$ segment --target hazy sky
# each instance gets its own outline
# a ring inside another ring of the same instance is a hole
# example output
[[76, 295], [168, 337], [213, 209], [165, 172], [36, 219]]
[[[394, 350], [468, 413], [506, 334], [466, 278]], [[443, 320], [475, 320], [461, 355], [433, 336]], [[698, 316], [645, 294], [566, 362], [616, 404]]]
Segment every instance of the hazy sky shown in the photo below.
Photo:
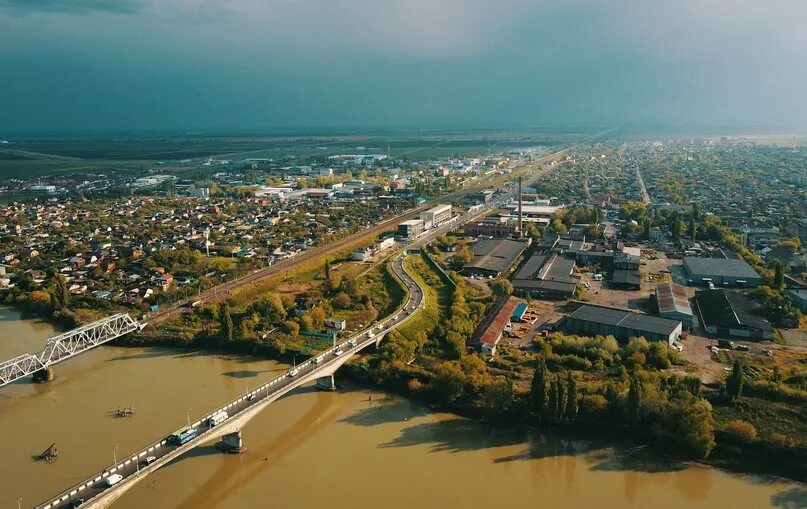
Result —
[[0, 0], [0, 131], [55, 130], [238, 128], [327, 126], [476, 127], [663, 122], [690, 125], [780, 126], [807, 129], [807, 0], [137, 0]]

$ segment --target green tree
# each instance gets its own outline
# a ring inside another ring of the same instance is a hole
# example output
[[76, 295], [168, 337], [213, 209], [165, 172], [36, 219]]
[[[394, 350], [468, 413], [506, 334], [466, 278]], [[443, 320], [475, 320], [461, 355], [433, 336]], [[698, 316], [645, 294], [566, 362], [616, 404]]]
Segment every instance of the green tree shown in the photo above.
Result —
[[736, 400], [741, 396], [744, 382], [742, 370], [742, 365], [739, 360], [735, 360], [732, 371], [726, 382], [726, 392], [732, 400]]
[[567, 377], [566, 381], [567, 391], [567, 398], [565, 414], [566, 419], [573, 420], [577, 415], [579, 409], [578, 400], [578, 393], [575, 379], [571, 371], [567, 371]]
[[231, 314], [229, 306], [226, 302], [222, 302], [219, 306], [219, 318], [221, 337], [225, 340], [229, 342], [233, 341], [234, 337], [234, 328]]
[[773, 270], [774, 268], [773, 286], [776, 290], [781, 289], [784, 281], [784, 264], [780, 260], [776, 259], [772, 261]]
[[627, 401], [629, 422], [633, 425], [638, 425], [641, 416], [642, 394], [642, 389], [641, 382], [636, 372], [634, 372], [631, 377]]
[[697, 222], [700, 218], [700, 212], [699, 205], [693, 201], [692, 206], [692, 219]]
[[541, 355], [538, 359], [538, 364], [534, 372], [531, 384], [530, 398], [531, 404], [531, 409], [539, 419], [542, 419], [546, 411], [548, 397], [549, 397], [547, 385], [547, 370], [544, 357]]
[[61, 310], [69, 306], [71, 296], [69, 290], [63, 277], [59, 275], [55, 275], [54, 288], [52, 293], [53, 297], [51, 300], [51, 305], [54, 311]]
[[512, 379], [509, 377], [497, 377], [493, 382], [486, 385], [482, 394], [481, 403], [482, 407], [491, 421], [506, 421], [513, 408], [516, 399]]
[[429, 390], [439, 402], [446, 403], [451, 403], [458, 399], [463, 393], [465, 382], [465, 374], [461, 369], [459, 363], [454, 361], [439, 363], [434, 370], [434, 375], [429, 384]]
[[560, 373], [557, 373], [555, 383], [557, 387], [557, 403], [555, 407], [555, 411], [554, 418], [555, 422], [561, 422], [564, 420], [567, 403], [567, 387], [564, 380], [562, 380]]
[[494, 280], [490, 283], [490, 287], [494, 294], [498, 297], [502, 297], [507, 296], [512, 294], [513, 290], [513, 286], [511, 282], [507, 279], [503, 277], [499, 277]]
[[560, 401], [559, 396], [560, 396], [558, 383], [557, 380], [552, 380], [549, 385], [549, 395], [547, 407], [547, 414], [549, 418], [555, 421], [557, 416], [559, 412], [560, 405]]
[[541, 231], [536, 227], [534, 223], [530, 222], [525, 226], [525, 231], [526, 235], [532, 239], [533, 241], [537, 241], [541, 239]]
[[697, 225], [694, 219], [690, 221], [689, 234], [692, 240], [696, 240], [697, 234]]

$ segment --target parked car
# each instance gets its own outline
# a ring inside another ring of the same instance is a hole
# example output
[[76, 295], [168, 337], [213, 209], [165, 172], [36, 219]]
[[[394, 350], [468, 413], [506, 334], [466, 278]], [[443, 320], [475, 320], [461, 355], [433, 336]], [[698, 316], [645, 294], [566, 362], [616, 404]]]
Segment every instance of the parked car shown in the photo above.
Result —
[[671, 344], [671, 348], [679, 352], [683, 351], [683, 344], [679, 343], [681, 342], [673, 341]]
[[736, 350], [741, 351], [746, 351], [744, 352], [750, 351], [750, 347], [746, 345], [741, 344], [736, 346]]
[[718, 339], [718, 347], [726, 349], [734, 349], [736, 344], [732, 341], [725, 339]]

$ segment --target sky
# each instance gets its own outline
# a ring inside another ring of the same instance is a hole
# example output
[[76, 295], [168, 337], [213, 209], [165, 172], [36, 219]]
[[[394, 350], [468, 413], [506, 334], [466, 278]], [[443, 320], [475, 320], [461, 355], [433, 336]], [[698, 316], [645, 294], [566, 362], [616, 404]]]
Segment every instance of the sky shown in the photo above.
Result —
[[196, 129], [353, 128], [511, 128], [537, 126], [663, 125], [760, 127], [807, 131], [807, 0], [115, 0], [0, 0], [0, 132]]

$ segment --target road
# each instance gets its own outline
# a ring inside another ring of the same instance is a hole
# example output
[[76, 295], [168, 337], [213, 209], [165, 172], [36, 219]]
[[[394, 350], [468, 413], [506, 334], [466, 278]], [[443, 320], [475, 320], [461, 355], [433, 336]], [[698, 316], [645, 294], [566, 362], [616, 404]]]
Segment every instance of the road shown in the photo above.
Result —
[[646, 188], [640, 169], [637, 166], [636, 171], [636, 176], [639, 184], [643, 202], [647, 205], [651, 205], [651, 200]]
[[[239, 415], [271, 399], [273, 400], [307, 382], [321, 372], [324, 376], [362, 349], [377, 342], [381, 336], [405, 323], [424, 302], [424, 292], [402, 266], [406, 254], [401, 254], [393, 260], [392, 271], [406, 284], [408, 299], [397, 313], [352, 336], [344, 338], [331, 348], [321, 354], [293, 367], [283, 375], [224, 405], [194, 422], [186, 423], [196, 431], [196, 437], [181, 446], [163, 438], [91, 476], [37, 507], [43, 509], [75, 507], [106, 507], [97, 499], [111, 490], [123, 488], [124, 484], [135, 482], [193, 448], [218, 436], [219, 428], [227, 425], [228, 421], [237, 420]], [[217, 427], [209, 425], [209, 417], [225, 410], [229, 417]], [[106, 479], [114, 473], [124, 478], [115, 486], [109, 486]], [[147, 465], [145, 458], [153, 458]]]

